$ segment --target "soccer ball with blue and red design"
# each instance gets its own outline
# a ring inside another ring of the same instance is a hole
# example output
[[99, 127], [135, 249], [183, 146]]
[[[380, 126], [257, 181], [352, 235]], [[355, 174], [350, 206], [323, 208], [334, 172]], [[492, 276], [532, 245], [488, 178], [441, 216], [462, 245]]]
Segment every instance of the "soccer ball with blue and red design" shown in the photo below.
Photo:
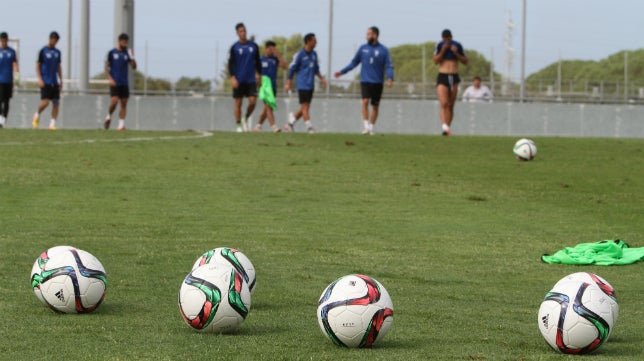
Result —
[[247, 256], [240, 251], [234, 248], [224, 247], [219, 247], [206, 252], [199, 257], [194, 264], [192, 270], [194, 270], [198, 267], [205, 264], [218, 264], [229, 265], [233, 267], [237, 270], [248, 285], [249, 290], [252, 296], [255, 289], [256, 281], [256, 276], [254, 266]]
[[198, 267], [187, 275], [181, 285], [179, 292], [178, 305], [184, 321], [195, 330], [216, 333], [230, 333], [238, 329], [249, 314], [251, 302], [251, 297], [248, 285], [243, 279], [241, 274], [232, 266], [223, 264], [205, 264]]
[[555, 350], [567, 354], [586, 354], [596, 350], [607, 341], [616, 323], [618, 311], [618, 305], [614, 290], [609, 285], [610, 289], [600, 287], [600, 284], [608, 285], [605, 281], [597, 283], [594, 278], [589, 275], [577, 275], [560, 280], [546, 296], [541, 304], [538, 314], [538, 321], [539, 329], [546, 342]]
[[613, 323], [616, 323], [618, 317], [619, 311], [619, 307], [617, 299], [617, 294], [614, 288], [610, 283], [600, 276], [596, 274], [587, 272], [577, 272], [568, 275], [559, 280], [552, 288], [557, 288], [559, 284], [572, 281], [585, 282], [597, 285], [605, 294], [615, 301], [611, 303], [612, 308]]
[[99, 260], [88, 252], [69, 246], [56, 246], [43, 251], [33, 265], [31, 273], [31, 285], [37, 298], [48, 307], [58, 313], [88, 313], [94, 311], [102, 302], [106, 294], [107, 280], [105, 269]]
[[323, 333], [336, 345], [354, 348], [368, 348], [378, 343], [387, 333], [393, 322], [393, 303], [386, 289], [377, 281], [371, 277], [359, 274], [352, 274], [340, 278], [331, 283], [323, 292], [318, 303], [317, 314], [319, 325]]

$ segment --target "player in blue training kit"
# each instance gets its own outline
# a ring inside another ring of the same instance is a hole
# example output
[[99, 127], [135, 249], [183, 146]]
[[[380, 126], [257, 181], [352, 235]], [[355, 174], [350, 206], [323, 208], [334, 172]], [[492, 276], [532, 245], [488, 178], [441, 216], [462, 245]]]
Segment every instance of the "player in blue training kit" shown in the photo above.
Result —
[[442, 31], [442, 41], [437, 44], [434, 53], [433, 59], [434, 63], [439, 65], [439, 72], [436, 85], [437, 93], [440, 105], [440, 115], [442, 123], [442, 135], [447, 136], [451, 135], [450, 127], [453, 119], [454, 111], [454, 107], [458, 91], [458, 85], [460, 82], [460, 78], [458, 74], [458, 61], [467, 66], [468, 59], [460, 43], [452, 39], [452, 35], [450, 30], [446, 29]]
[[289, 92], [291, 89], [291, 82], [295, 73], [297, 73], [296, 82], [299, 97], [300, 109], [293, 114], [289, 114], [289, 121], [284, 128], [285, 131], [293, 131], [295, 122], [303, 117], [308, 133], [315, 133], [310, 120], [310, 106], [313, 96], [315, 85], [315, 75], [319, 78], [324, 88], [328, 85], [324, 76], [320, 73], [317, 53], [313, 50], [317, 44], [316, 36], [312, 33], [307, 33], [304, 38], [304, 47], [294, 55], [293, 61], [289, 67], [288, 78], [287, 82], [285, 86], [285, 91]]
[[0, 128], [4, 128], [9, 109], [9, 103], [13, 93], [13, 86], [15, 80], [16, 84], [19, 80], [19, 72], [18, 63], [15, 50], [8, 46], [8, 35], [5, 31], [0, 34]]
[[[379, 106], [386, 74], [387, 84], [390, 88], [393, 83], [394, 75], [394, 71], [393, 63], [388, 48], [378, 41], [379, 35], [379, 29], [374, 26], [367, 29], [367, 43], [361, 46], [352, 60], [347, 66], [340, 71], [335, 73], [336, 79], [350, 71], [361, 63], [361, 73], [360, 77], [361, 85], [362, 107], [362, 116], [364, 128], [362, 134], [375, 134], [375, 125], [378, 115]], [[369, 100], [371, 100], [372, 110], [370, 118], [369, 114]]]
[[[277, 74], [279, 68], [287, 69], [288, 65], [284, 61], [277, 50], [275, 42], [268, 40], [265, 45], [265, 54], [260, 58], [262, 67], [262, 76], [268, 77], [271, 81], [270, 85], [274, 96], [277, 94]], [[264, 105], [256, 126], [253, 130], [259, 132], [265, 119], [268, 119], [273, 132], [280, 132], [280, 128], [276, 126], [274, 118], [274, 112], [272, 107], [265, 100]], [[261, 86], [265, 87], [266, 83]]]
[[52, 103], [52, 116], [49, 127], [50, 130], [56, 130], [56, 119], [59, 111], [60, 95], [60, 91], [63, 86], [63, 82], [61, 60], [61, 52], [55, 47], [60, 37], [56, 31], [50, 33], [48, 44], [40, 50], [37, 61], [36, 72], [38, 77], [41, 96], [41, 102], [36, 113], [34, 115], [32, 121], [33, 128], [38, 128], [40, 115], [48, 105], [51, 100]]
[[[261, 83], [261, 75], [262, 69], [259, 49], [256, 43], [251, 40], [247, 39], [247, 32], [244, 23], [238, 23], [235, 28], [239, 39], [231, 48], [228, 63], [228, 68], [231, 79], [233, 90], [233, 97], [235, 101], [234, 115], [237, 126], [237, 132], [244, 132], [249, 131], [248, 121], [256, 105], [257, 93], [257, 88]], [[243, 97], [248, 97], [249, 103], [244, 117], [241, 116], [241, 110]]]
[[110, 103], [108, 109], [108, 113], [104, 121], [104, 129], [109, 129], [111, 122], [111, 116], [120, 101], [119, 122], [117, 129], [122, 132], [126, 129], [124, 124], [127, 112], [127, 105], [129, 97], [129, 86], [128, 73], [130, 64], [135, 71], [137, 65], [132, 50], [128, 49], [129, 41], [129, 36], [123, 32], [118, 38], [118, 46], [108, 52], [105, 65], [105, 71], [110, 87]]

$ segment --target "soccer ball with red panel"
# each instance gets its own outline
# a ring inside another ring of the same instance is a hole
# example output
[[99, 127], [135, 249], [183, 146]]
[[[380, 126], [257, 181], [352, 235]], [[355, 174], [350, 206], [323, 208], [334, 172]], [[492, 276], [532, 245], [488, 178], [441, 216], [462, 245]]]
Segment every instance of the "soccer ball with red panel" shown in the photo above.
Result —
[[187, 275], [181, 285], [179, 292], [178, 303], [181, 314], [184, 320], [189, 326], [198, 331], [217, 333], [230, 333], [236, 331], [241, 325], [250, 312], [251, 297], [248, 285], [243, 279], [240, 273], [233, 267], [229, 265], [212, 263], [199, 266]]
[[393, 303], [386, 289], [376, 280], [368, 276], [359, 274], [352, 274], [340, 278], [331, 283], [323, 292], [318, 302], [317, 315], [320, 328], [327, 338], [337, 345], [353, 348], [368, 348], [377, 344], [386, 334], [393, 323]]
[[546, 342], [555, 350], [567, 354], [586, 354], [594, 351], [607, 341], [616, 323], [619, 309], [614, 289], [606, 281], [595, 275], [581, 272], [567, 276], [560, 280], [545, 297], [539, 309], [538, 318], [539, 329]]
[[195, 262], [192, 269], [193, 271], [198, 267], [205, 264], [214, 264], [229, 265], [235, 268], [247, 284], [251, 295], [254, 293], [256, 282], [256, 275], [254, 266], [248, 257], [243, 253], [237, 249], [228, 247], [218, 247], [203, 253]]
[[31, 286], [37, 298], [48, 307], [58, 313], [89, 313], [95, 310], [101, 303], [105, 297], [107, 285], [107, 277], [104, 267], [98, 259], [88, 252], [69, 246], [56, 246], [43, 251], [33, 265], [31, 273]]

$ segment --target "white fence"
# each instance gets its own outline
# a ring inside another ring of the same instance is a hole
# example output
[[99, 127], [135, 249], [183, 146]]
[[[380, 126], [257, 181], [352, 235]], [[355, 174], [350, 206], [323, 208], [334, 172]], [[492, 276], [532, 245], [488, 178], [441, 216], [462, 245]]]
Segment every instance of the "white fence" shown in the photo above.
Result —
[[[562, 136], [571, 137], [615, 137], [644, 138], [644, 106], [634, 105], [573, 104], [496, 102], [488, 104], [458, 102], [455, 109], [455, 117], [452, 129], [454, 135]], [[232, 131], [235, 127], [232, 113], [233, 101], [230, 96], [223, 97], [133, 96], [130, 100], [128, 108], [127, 127], [133, 130], [203, 130]], [[439, 103], [433, 100], [384, 99], [381, 103], [377, 132], [382, 133], [423, 134], [440, 134]], [[361, 131], [362, 126], [359, 99], [325, 98], [323, 94], [316, 94], [311, 110], [313, 124], [319, 132], [354, 133]], [[100, 129], [106, 113], [108, 99], [107, 95], [65, 95], [62, 100], [58, 123], [60, 129]], [[39, 97], [34, 94], [16, 94], [12, 100], [7, 126], [17, 128], [31, 128], [31, 118], [39, 102]], [[281, 126], [286, 122], [288, 112], [298, 109], [297, 97], [278, 99], [277, 121]], [[41, 115], [41, 125], [46, 126], [48, 122], [50, 107]], [[253, 117], [256, 121], [261, 109], [259, 103]], [[295, 130], [303, 130], [303, 125], [299, 124]]]

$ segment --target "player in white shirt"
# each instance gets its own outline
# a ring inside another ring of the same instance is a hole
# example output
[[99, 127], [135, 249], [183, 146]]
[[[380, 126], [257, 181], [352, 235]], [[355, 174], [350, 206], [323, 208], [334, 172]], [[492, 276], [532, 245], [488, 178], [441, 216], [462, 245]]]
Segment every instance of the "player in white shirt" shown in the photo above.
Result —
[[462, 96], [463, 102], [492, 102], [493, 95], [490, 89], [486, 86], [481, 84], [481, 78], [477, 76], [473, 79], [473, 84], [466, 88]]

